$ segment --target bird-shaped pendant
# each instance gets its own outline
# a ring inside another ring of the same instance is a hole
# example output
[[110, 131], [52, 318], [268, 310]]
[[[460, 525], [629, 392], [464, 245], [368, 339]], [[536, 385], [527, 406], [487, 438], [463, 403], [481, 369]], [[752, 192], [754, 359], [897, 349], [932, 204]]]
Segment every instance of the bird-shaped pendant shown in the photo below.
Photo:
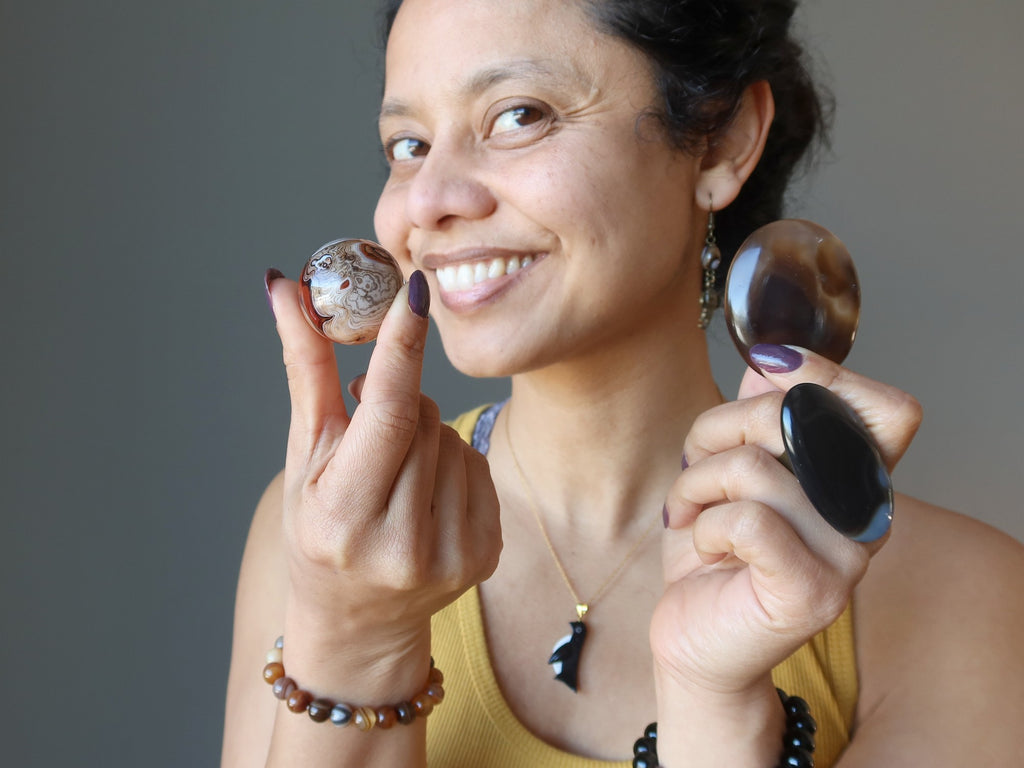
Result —
[[572, 629], [572, 633], [558, 640], [548, 662], [555, 670], [555, 679], [559, 680], [564, 683], [576, 693], [578, 689], [578, 671], [581, 652], [586, 636], [586, 626], [581, 620], [569, 623]]

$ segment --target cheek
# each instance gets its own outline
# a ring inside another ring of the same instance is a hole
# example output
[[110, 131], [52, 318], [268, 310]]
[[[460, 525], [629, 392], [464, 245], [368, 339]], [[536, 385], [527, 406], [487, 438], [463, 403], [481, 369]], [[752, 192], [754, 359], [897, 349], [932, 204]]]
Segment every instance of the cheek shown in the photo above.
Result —
[[618, 185], [610, 178], [612, 174], [589, 159], [581, 161], [581, 154], [559, 149], [535, 155], [528, 163], [510, 164], [508, 168], [500, 169], [495, 178], [503, 179], [510, 199], [529, 217], [555, 233], [559, 238], [595, 243], [604, 239], [602, 232], [616, 208], [615, 189]]
[[406, 278], [414, 270], [408, 249], [406, 247], [407, 225], [404, 224], [402, 215], [403, 207], [402, 197], [398, 189], [386, 186], [379, 197], [374, 214], [374, 229], [377, 240], [398, 262]]

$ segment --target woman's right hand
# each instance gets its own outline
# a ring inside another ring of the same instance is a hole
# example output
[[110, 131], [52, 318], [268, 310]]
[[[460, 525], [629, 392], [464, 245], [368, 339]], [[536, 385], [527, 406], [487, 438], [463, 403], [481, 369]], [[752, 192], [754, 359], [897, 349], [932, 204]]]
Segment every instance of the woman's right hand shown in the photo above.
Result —
[[297, 283], [279, 278], [268, 282], [268, 292], [282, 344], [292, 408], [284, 480], [283, 532], [290, 577], [286, 619], [287, 655], [301, 642], [305, 666], [321, 667], [314, 659], [352, 669], [380, 670], [429, 650], [429, 617], [494, 571], [501, 547], [498, 502], [486, 460], [440, 420], [437, 404], [418, 392], [427, 330], [428, 289], [420, 274], [413, 274], [415, 309], [409, 299], [409, 284], [401, 289], [384, 321], [361, 389], [359, 406], [349, 415], [343, 397], [332, 343], [317, 334], [302, 317]]

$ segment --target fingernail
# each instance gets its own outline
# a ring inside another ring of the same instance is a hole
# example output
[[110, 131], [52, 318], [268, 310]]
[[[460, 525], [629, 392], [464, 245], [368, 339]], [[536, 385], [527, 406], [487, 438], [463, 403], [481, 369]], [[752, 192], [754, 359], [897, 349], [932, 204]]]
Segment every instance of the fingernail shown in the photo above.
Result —
[[667, 509], [667, 505], [663, 505], [662, 515], [663, 517], [663, 523], [666, 530], [669, 526], [669, 514]]
[[749, 349], [750, 358], [761, 371], [767, 373], [788, 373], [794, 371], [802, 365], [804, 358], [801, 353], [789, 347], [772, 344], [756, 344]]
[[686, 470], [689, 466], [685, 453], [682, 455], [681, 462], [681, 470]]
[[430, 294], [428, 285], [422, 271], [416, 269], [409, 278], [408, 300], [410, 309], [416, 314], [422, 318], [426, 318], [428, 314], [430, 303]]
[[272, 314], [276, 318], [276, 314], [274, 311], [271, 295], [270, 287], [272, 282], [285, 276], [281, 271], [275, 268], [271, 268], [266, 271], [264, 279], [266, 298], [268, 306]]

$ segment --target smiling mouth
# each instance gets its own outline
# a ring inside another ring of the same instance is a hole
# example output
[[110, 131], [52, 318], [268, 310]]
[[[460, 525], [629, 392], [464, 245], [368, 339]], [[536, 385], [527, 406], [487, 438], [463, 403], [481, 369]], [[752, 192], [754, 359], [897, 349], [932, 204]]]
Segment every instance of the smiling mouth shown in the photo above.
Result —
[[439, 285], [444, 291], [451, 292], [469, 290], [482, 283], [513, 274], [528, 267], [537, 259], [532, 255], [519, 256], [515, 255], [507, 258], [497, 257], [491, 259], [445, 266], [435, 269]]

